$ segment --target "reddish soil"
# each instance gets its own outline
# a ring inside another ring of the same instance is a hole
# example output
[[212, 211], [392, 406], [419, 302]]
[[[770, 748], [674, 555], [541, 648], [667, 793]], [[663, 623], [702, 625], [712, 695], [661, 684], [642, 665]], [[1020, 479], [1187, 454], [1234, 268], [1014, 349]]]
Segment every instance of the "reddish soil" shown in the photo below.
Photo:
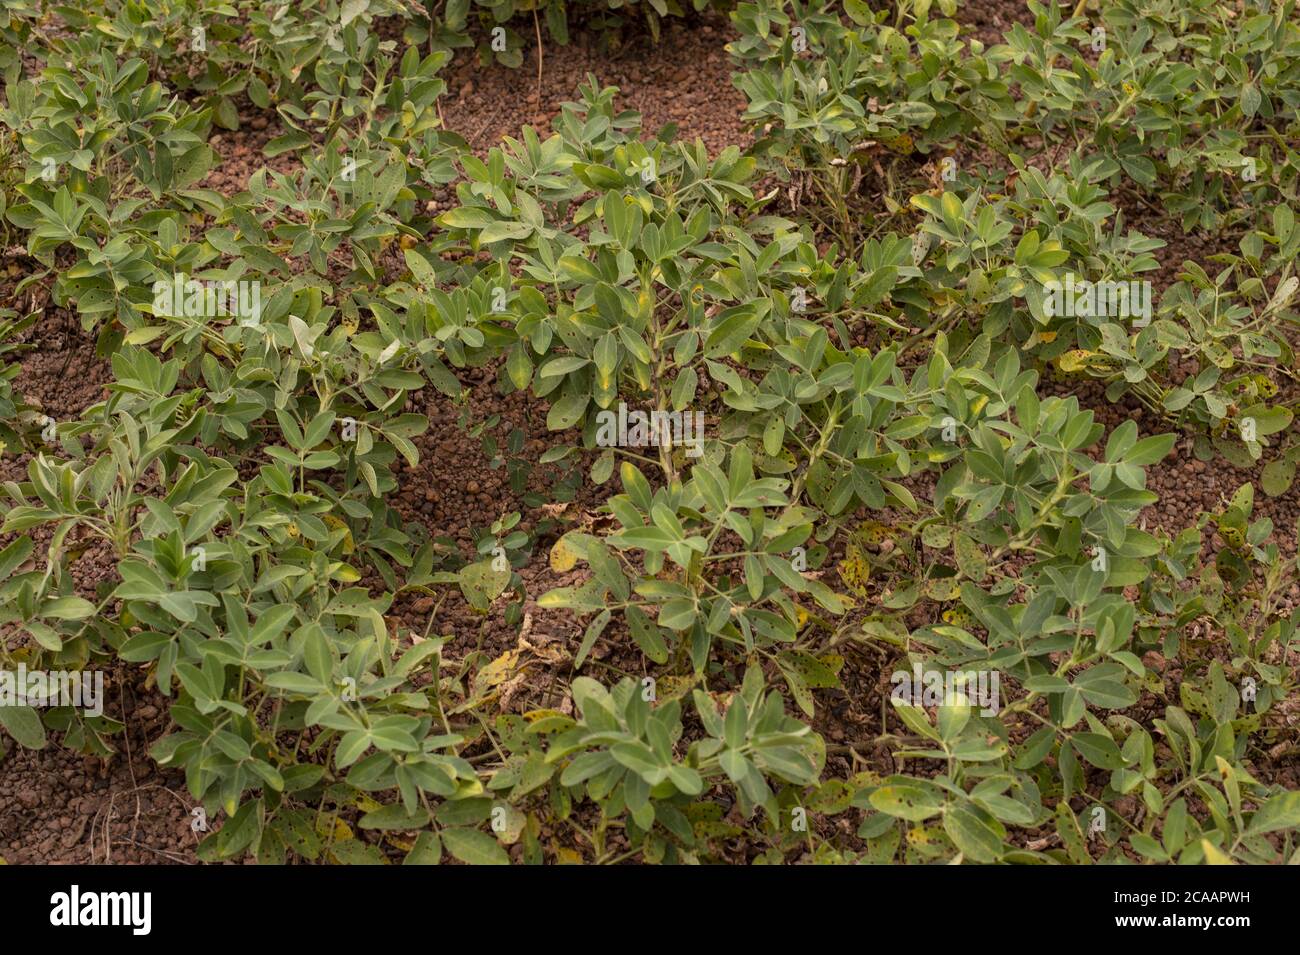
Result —
[[678, 138], [689, 142], [700, 137], [713, 155], [729, 145], [744, 147], [752, 140], [740, 119], [745, 107], [744, 97], [731, 83], [732, 66], [724, 46], [734, 36], [726, 18], [713, 16], [698, 23], [665, 22], [660, 44], [654, 45], [646, 34], [613, 51], [601, 51], [596, 40], [585, 33], [576, 33], [568, 46], [544, 45], [540, 92], [535, 48], [524, 52], [524, 64], [516, 70], [481, 65], [474, 56], [460, 55], [444, 74], [450, 93], [440, 106], [447, 127], [463, 135], [476, 151], [485, 151], [506, 136], [517, 138], [523, 124], [547, 132], [562, 103], [577, 99], [577, 88], [592, 74], [600, 86], [617, 86], [621, 90], [619, 106], [641, 111], [646, 131], [654, 131], [671, 122], [678, 125]]
[[192, 863], [200, 834], [191, 830], [191, 799], [181, 774], [162, 772], [146, 754], [147, 747], [167, 731], [166, 701], [154, 692], [132, 684], [133, 675], [124, 668], [104, 676], [104, 716], [126, 722], [126, 733], [113, 738], [120, 752], [110, 760], [81, 755], [52, 744], [39, 751], [29, 751], [5, 741], [11, 750], [0, 759], [0, 857], [9, 863]]

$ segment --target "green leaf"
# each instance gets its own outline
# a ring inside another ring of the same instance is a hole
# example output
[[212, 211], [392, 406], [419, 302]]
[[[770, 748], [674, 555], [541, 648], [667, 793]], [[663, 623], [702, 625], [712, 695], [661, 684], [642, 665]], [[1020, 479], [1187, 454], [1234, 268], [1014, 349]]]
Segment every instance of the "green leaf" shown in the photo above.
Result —
[[725, 715], [724, 724], [724, 740], [730, 749], [738, 750], [744, 745], [747, 733], [747, 709], [743, 698], [738, 695], [733, 697]]
[[570, 394], [562, 397], [549, 408], [547, 419], [548, 430], [555, 431], [565, 430], [575, 425], [582, 416], [590, 402], [590, 396], [585, 394]]
[[1292, 791], [1276, 795], [1264, 802], [1252, 817], [1246, 831], [1248, 835], [1253, 836], [1288, 829], [1300, 829], [1300, 791]]
[[1129, 449], [1123, 456], [1124, 463], [1137, 466], [1146, 466], [1154, 464], [1162, 460], [1171, 451], [1177, 437], [1175, 434], [1165, 434], [1150, 437], [1140, 440]]
[[22, 705], [12, 706], [0, 705], [0, 724], [19, 744], [28, 749], [42, 749], [46, 744], [46, 735], [39, 713], [33, 707]]
[[508, 855], [496, 839], [477, 830], [465, 828], [446, 828], [441, 831], [441, 837], [449, 853], [462, 862], [473, 865], [508, 865], [510, 860]]
[[1083, 758], [1093, 765], [1103, 769], [1118, 769], [1124, 767], [1124, 760], [1118, 747], [1110, 737], [1097, 733], [1085, 733], [1076, 733], [1070, 737], [1071, 743]]
[[878, 787], [868, 798], [872, 807], [891, 816], [917, 822], [933, 817], [943, 810], [945, 801], [942, 793], [933, 786], [916, 781], [901, 780]]
[[300, 131], [293, 131], [284, 135], [273, 138], [263, 148], [264, 155], [269, 159], [283, 153], [302, 149], [312, 144], [312, 139], [307, 133]]
[[466, 566], [459, 571], [457, 576], [461, 591], [469, 605], [481, 613], [486, 613], [490, 608], [492, 603], [504, 592], [510, 581], [512, 574], [509, 568], [502, 570], [493, 569], [494, 558], [489, 558]]
[[356, 823], [360, 829], [389, 830], [417, 830], [429, 824], [429, 811], [421, 805], [414, 814], [409, 812], [398, 802], [367, 813]]
[[403, 860], [403, 865], [435, 865], [439, 864], [442, 852], [441, 841], [437, 834], [428, 831], [424, 831], [419, 833], [412, 847]]
[[597, 615], [588, 626], [575, 656], [573, 665], [575, 670], [580, 668], [586, 657], [611, 619], [611, 611], [607, 609]]
[[510, 350], [507, 356], [506, 366], [511, 382], [517, 390], [521, 391], [527, 388], [531, 380], [533, 372], [533, 365], [527, 353], [527, 348], [522, 342], [518, 342]]
[[13, 541], [0, 552], [0, 580], [5, 579], [29, 557], [35, 545], [30, 537], [20, 537]]
[[625, 611], [625, 616], [634, 639], [643, 653], [653, 661], [660, 664], [666, 663], [669, 658], [669, 649], [663, 637], [661, 629], [636, 605], [629, 605]]
[[611, 756], [620, 764], [638, 774], [649, 781], [653, 778], [656, 783], [666, 776], [667, 766], [661, 763], [647, 745], [638, 740], [615, 743], [609, 750]]
[[1260, 485], [1262, 490], [1271, 497], [1280, 496], [1290, 489], [1295, 480], [1296, 466], [1292, 461], [1286, 458], [1277, 458], [1267, 463], [1260, 472]]
[[738, 310], [727, 310], [734, 313], [716, 324], [707, 339], [705, 352], [706, 357], [716, 359], [725, 357], [737, 351], [759, 324], [759, 318], [749, 307]]
[[989, 813], [969, 803], [953, 803], [944, 810], [943, 829], [967, 858], [980, 863], [992, 863], [1001, 856], [1005, 828]]
[[479, 241], [484, 245], [506, 240], [522, 240], [532, 233], [533, 227], [522, 222], [496, 221], [484, 228], [479, 234]]

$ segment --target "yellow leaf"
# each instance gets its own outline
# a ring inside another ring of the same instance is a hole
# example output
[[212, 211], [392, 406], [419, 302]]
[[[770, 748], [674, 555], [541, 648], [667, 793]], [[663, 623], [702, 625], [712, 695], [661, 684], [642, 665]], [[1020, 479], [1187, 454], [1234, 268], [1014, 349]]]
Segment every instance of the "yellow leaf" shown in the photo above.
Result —
[[512, 673], [516, 667], [521, 652], [516, 649], [506, 651], [479, 671], [475, 678], [475, 686], [496, 686], [504, 682]]
[[914, 146], [914, 141], [910, 134], [903, 133], [897, 136], [885, 138], [882, 141], [885, 146], [892, 151], [903, 155], [907, 155], [913, 152]]
[[664, 676], [658, 678], [656, 686], [659, 702], [670, 700], [683, 698], [696, 684], [696, 678], [692, 676]]
[[324, 839], [330, 842], [341, 842], [355, 838], [353, 831], [346, 822], [337, 817], [321, 816], [315, 820], [315, 827], [318, 834]]
[[1245, 547], [1246, 539], [1243, 530], [1239, 527], [1231, 525], [1221, 525], [1219, 527], [1219, 532], [1229, 547], [1235, 550], [1243, 550]]
[[1232, 859], [1207, 839], [1203, 837], [1201, 844], [1207, 864], [1214, 865], [1235, 865]]
[[946, 577], [942, 578], [932, 578], [926, 581], [925, 588], [926, 595], [932, 599], [942, 601], [948, 601], [955, 600], [959, 596], [961, 583], [959, 577]]
[[362, 579], [360, 574], [356, 569], [345, 563], [340, 562], [331, 565], [330, 574], [331, 579], [344, 583], [355, 583]]
[[948, 624], [964, 629], [968, 629], [976, 623], [974, 616], [967, 610], [963, 607], [959, 606], [945, 610], [942, 614], [942, 619]]
[[1094, 353], [1090, 351], [1076, 349], [1064, 353], [1057, 358], [1057, 364], [1059, 369], [1064, 372], [1075, 373], [1084, 371], [1088, 364], [1088, 360]]
[[936, 841], [929, 830], [925, 827], [917, 826], [908, 830], [906, 837], [909, 845], [916, 846], [923, 846], [932, 844]]
[[860, 546], [851, 539], [846, 546], [845, 559], [837, 565], [840, 576], [844, 583], [856, 594], [863, 597], [867, 596], [867, 585], [870, 574], [870, 566]]
[[653, 316], [655, 303], [654, 297], [651, 291], [643, 287], [638, 293], [637, 299], [638, 317], [648, 323]]
[[893, 526], [874, 521], [865, 521], [856, 528], [855, 535], [864, 542], [878, 544], [897, 535], [897, 531]]
[[550, 551], [550, 567], [554, 572], [561, 573], [571, 570], [575, 566], [579, 556], [569, 544], [565, 535], [557, 540]]

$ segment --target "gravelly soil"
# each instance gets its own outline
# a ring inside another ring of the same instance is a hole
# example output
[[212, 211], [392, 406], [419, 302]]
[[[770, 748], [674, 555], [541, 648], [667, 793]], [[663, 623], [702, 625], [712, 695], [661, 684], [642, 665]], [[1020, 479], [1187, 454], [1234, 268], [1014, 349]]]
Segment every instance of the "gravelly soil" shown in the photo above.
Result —
[[740, 120], [745, 104], [743, 95], [731, 84], [732, 67], [724, 47], [733, 35], [725, 18], [711, 16], [699, 23], [666, 22], [660, 45], [654, 46], [646, 35], [609, 54], [600, 52], [594, 40], [580, 33], [568, 47], [545, 46], [540, 92], [533, 50], [525, 53], [524, 65], [515, 70], [480, 65], [474, 58], [460, 56], [445, 75], [450, 94], [440, 107], [447, 126], [463, 135], [476, 150], [485, 150], [507, 136], [517, 138], [521, 124], [545, 131], [563, 103], [577, 99], [577, 88], [592, 74], [601, 86], [618, 86], [622, 92], [618, 105], [642, 112], [646, 129], [652, 131], [671, 122], [677, 124], [679, 138], [689, 142], [701, 137], [712, 154], [730, 145], [746, 146], [750, 139]]
[[146, 754], [147, 747], [167, 729], [166, 702], [155, 692], [145, 690], [127, 668], [119, 668], [104, 676], [104, 715], [126, 723], [126, 734], [114, 737], [120, 753], [109, 761], [82, 755], [51, 745], [40, 751], [27, 751], [5, 740], [10, 750], [0, 763], [0, 854], [8, 863], [190, 863], [200, 835], [192, 830], [191, 800], [180, 773], [163, 773]]

